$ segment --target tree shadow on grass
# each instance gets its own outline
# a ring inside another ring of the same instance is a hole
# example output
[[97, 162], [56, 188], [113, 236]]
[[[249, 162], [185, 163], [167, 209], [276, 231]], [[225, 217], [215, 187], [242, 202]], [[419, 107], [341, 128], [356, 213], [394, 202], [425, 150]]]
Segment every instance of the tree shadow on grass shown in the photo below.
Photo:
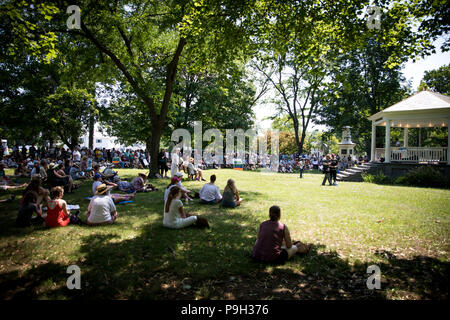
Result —
[[[141, 229], [141, 234], [124, 238], [116, 234], [94, 233], [83, 238], [80, 249], [83, 259], [72, 262], [81, 268], [82, 290], [68, 290], [65, 285], [68, 275], [66, 271], [68, 266], [56, 263], [41, 264], [20, 274], [14, 271], [0, 275], [0, 297], [4, 299], [20, 298], [119, 299], [292, 299], [386, 299], [392, 298], [417, 299], [447, 299], [449, 263], [425, 256], [417, 256], [411, 259], [399, 259], [383, 252], [381, 261], [370, 263], [351, 263], [334, 251], [327, 251], [324, 245], [316, 243], [307, 255], [294, 257], [284, 265], [276, 266], [257, 263], [250, 256], [251, 249], [256, 239], [256, 231], [260, 223], [236, 210], [233, 214], [205, 214], [213, 226], [209, 229], [188, 228], [179, 230], [164, 229], [161, 224], [162, 216], [155, 218]], [[366, 283], [368, 278], [367, 267], [372, 264], [379, 265], [382, 275], [381, 290], [368, 290]], [[111, 225], [111, 232], [120, 227]]]

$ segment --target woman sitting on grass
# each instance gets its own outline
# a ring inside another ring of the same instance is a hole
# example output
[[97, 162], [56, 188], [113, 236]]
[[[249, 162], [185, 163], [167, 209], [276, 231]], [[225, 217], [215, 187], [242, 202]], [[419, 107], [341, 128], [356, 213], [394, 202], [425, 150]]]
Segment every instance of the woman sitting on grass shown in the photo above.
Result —
[[48, 170], [47, 171], [47, 181], [50, 186], [60, 186], [67, 187], [68, 194], [69, 193], [71, 193], [73, 185], [73, 181], [71, 177], [64, 174], [64, 172], [61, 172], [59, 165], [51, 164]]
[[149, 192], [158, 190], [151, 184], [147, 185], [146, 186], [147, 180], [148, 178], [146, 174], [140, 173], [139, 172], [138, 176], [133, 179], [131, 183], [133, 187], [135, 192]]
[[164, 206], [164, 211], [163, 226], [168, 228], [179, 229], [194, 225], [201, 227], [209, 227], [208, 221], [206, 219], [199, 216], [196, 216], [185, 213], [183, 209], [183, 204], [180, 198], [182, 194], [181, 189], [177, 186], [173, 186], [170, 190], [170, 192]]
[[64, 189], [60, 186], [56, 186], [51, 189], [50, 194], [50, 198], [47, 202], [47, 215], [45, 219], [45, 223], [47, 227], [62, 227], [67, 226], [70, 222], [70, 216], [71, 218], [70, 210], [67, 209], [67, 205], [66, 201], [62, 199], [64, 195]]
[[281, 209], [277, 206], [272, 206], [269, 211], [270, 220], [261, 223], [258, 234], [258, 238], [253, 248], [252, 255], [254, 259], [263, 262], [268, 262], [278, 264], [283, 264], [296, 253], [302, 254], [307, 253], [310, 249], [311, 245], [305, 245], [299, 241], [292, 243], [288, 227], [279, 221], [281, 216]]
[[237, 189], [235, 185], [235, 181], [233, 179], [229, 179], [223, 193], [221, 205], [225, 207], [233, 208], [240, 205], [243, 199], [239, 197], [239, 194]]
[[109, 187], [105, 184], [100, 184], [96, 189], [96, 195], [92, 198], [88, 207], [87, 218], [87, 225], [102, 225], [113, 224], [117, 217], [117, 213], [116, 208], [114, 202], [110, 196], [108, 196]]
[[[19, 227], [27, 227], [32, 225], [36, 225], [43, 224], [44, 220], [41, 215], [41, 206], [37, 204], [38, 194], [33, 191], [29, 191], [23, 196], [22, 201], [16, 221], [16, 225]], [[36, 217], [32, 216], [36, 213]]]
[[24, 189], [22, 201], [23, 202], [25, 198], [25, 194], [30, 191], [34, 191], [37, 195], [36, 205], [40, 205], [43, 200], [47, 201], [49, 194], [49, 190], [42, 187], [41, 184], [41, 179], [39, 174], [37, 174], [32, 176], [32, 180], [28, 186]]
[[17, 178], [28, 178], [29, 176], [29, 172], [26, 167], [23, 163], [19, 163], [17, 167], [17, 168], [14, 169], [14, 176]]

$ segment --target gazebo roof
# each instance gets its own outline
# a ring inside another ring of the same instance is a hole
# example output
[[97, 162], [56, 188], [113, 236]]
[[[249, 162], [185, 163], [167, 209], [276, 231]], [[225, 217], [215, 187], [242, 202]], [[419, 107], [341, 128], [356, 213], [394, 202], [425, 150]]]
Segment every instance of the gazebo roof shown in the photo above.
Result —
[[386, 115], [392, 115], [397, 113], [402, 114], [421, 112], [430, 112], [436, 111], [440, 109], [446, 113], [450, 113], [450, 97], [437, 93], [429, 91], [421, 91], [379, 112], [369, 117], [370, 120], [375, 120], [381, 118]]

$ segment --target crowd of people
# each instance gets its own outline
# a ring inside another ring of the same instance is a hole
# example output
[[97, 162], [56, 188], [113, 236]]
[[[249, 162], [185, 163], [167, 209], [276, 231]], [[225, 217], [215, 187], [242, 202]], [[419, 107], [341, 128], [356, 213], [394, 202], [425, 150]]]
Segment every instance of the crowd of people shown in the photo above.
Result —
[[[22, 227], [43, 224], [48, 227], [63, 227], [73, 223], [85, 223], [91, 226], [113, 224], [118, 216], [116, 205], [136, 198], [136, 193], [158, 191], [155, 187], [147, 182], [147, 174], [140, 173], [130, 181], [120, 177], [112, 164], [115, 158], [119, 157], [118, 167], [127, 167], [148, 168], [150, 158], [142, 150], [122, 155], [115, 150], [90, 150], [77, 147], [72, 152], [62, 149], [44, 150], [30, 148], [26, 151], [18, 152], [18, 148], [8, 157], [0, 162], [0, 185], [4, 190], [24, 188], [16, 223]], [[178, 229], [192, 226], [209, 227], [209, 221], [200, 215], [191, 215], [183, 208], [197, 200], [200, 205], [219, 205], [225, 208], [234, 208], [240, 206], [243, 200], [233, 179], [228, 179], [222, 193], [216, 183], [217, 177], [213, 173], [197, 193], [182, 185], [183, 177], [195, 181], [204, 181], [204, 171], [209, 167], [203, 162], [196, 164], [193, 157], [183, 158], [180, 148], [172, 155], [162, 148], [157, 158], [160, 178], [169, 178], [170, 182], [161, 196], [164, 200], [163, 217], [163, 227]], [[282, 209], [273, 205], [269, 210], [269, 219], [260, 225], [257, 239], [252, 251], [253, 257], [260, 261], [282, 263], [297, 253], [306, 253], [311, 247], [298, 241], [292, 241], [288, 227], [280, 222]], [[365, 161], [362, 157], [356, 160], [349, 157], [346, 161], [333, 154], [324, 157], [310, 156], [280, 155], [280, 172], [293, 172], [298, 169], [301, 178], [305, 170], [320, 170], [324, 173], [323, 186], [327, 181], [331, 185], [336, 185], [336, 173], [341, 168]], [[78, 186], [77, 180], [92, 180], [92, 191], [85, 222], [79, 218], [79, 210], [72, 210], [64, 199], [65, 193], [74, 193]], [[14, 168], [14, 176], [6, 177], [4, 169], [8, 167]], [[30, 178], [30, 182], [21, 184], [10, 181], [19, 178]], [[250, 170], [247, 157], [242, 164]], [[211, 167], [220, 168], [230, 166], [225, 164]], [[120, 192], [110, 192], [115, 189]]]

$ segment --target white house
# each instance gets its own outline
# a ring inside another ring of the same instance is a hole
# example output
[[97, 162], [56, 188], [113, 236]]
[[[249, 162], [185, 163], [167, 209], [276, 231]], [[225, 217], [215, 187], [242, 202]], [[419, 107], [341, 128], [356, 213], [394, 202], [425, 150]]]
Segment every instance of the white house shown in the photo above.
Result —
[[[111, 148], [120, 149], [130, 149], [135, 150], [140, 149], [144, 150], [146, 148], [145, 145], [139, 144], [135, 144], [131, 146], [127, 146], [119, 143], [116, 137], [107, 135], [107, 132], [103, 133], [100, 129], [98, 122], [94, 126], [94, 130], [93, 149], [98, 148], [113, 149]], [[80, 147], [89, 147], [89, 132], [83, 135], [80, 139]]]

